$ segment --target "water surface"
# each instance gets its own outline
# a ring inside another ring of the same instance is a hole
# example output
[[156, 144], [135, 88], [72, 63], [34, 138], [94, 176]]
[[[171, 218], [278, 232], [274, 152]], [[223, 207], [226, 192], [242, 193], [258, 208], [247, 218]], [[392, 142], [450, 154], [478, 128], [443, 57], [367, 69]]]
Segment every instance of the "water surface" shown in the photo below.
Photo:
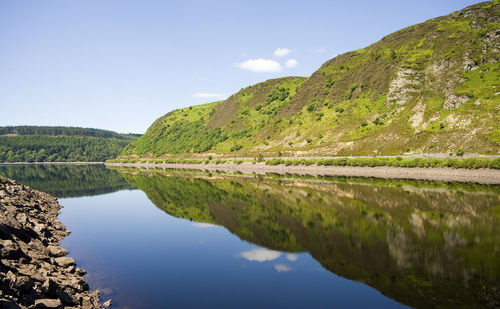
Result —
[[[110, 170], [100, 166], [82, 167], [91, 188], [100, 183], [115, 183], [118, 191], [92, 196], [83, 192], [81, 197], [73, 196], [59, 199], [64, 208], [59, 219], [73, 232], [62, 243], [81, 266], [88, 271], [87, 279], [92, 287], [103, 290], [103, 299], [113, 298], [116, 308], [184, 308], [188, 307], [219, 308], [277, 308], [320, 308], [469, 307], [487, 307], [499, 302], [500, 254], [500, 190], [498, 186], [467, 185], [409, 181], [390, 181], [348, 178], [252, 176], [173, 171], [124, 169]], [[37, 172], [25, 166], [18, 169], [20, 175], [32, 174], [32, 186], [58, 183], [53, 179], [37, 179]], [[9, 177], [16, 179], [16, 169], [10, 166]], [[77, 169], [73, 171], [75, 179], [83, 179]], [[131, 190], [121, 181], [140, 190]], [[0, 167], [0, 175], [6, 171]]]

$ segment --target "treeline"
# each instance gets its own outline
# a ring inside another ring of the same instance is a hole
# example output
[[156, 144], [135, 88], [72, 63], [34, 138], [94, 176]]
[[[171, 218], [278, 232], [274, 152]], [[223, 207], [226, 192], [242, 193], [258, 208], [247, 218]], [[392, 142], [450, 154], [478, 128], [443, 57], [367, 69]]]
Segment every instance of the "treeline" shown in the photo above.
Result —
[[112, 138], [121, 139], [132, 140], [140, 136], [140, 134], [123, 134], [111, 131], [99, 129], [89, 128], [72, 127], [54, 126], [8, 126], [4, 127], [0, 127], [0, 135], [37, 135], [60, 136], [84, 136], [93, 137]]
[[109, 159], [114, 158], [123, 151], [126, 146], [140, 135], [136, 134], [122, 134], [111, 131], [96, 129], [72, 127], [19, 126], [12, 126], [8, 127], [0, 127], [0, 162], [73, 162], [77, 161], [96, 162], [103, 162]]
[[77, 161], [96, 162], [102, 162], [115, 157], [129, 144], [130, 140], [126, 140], [113, 138], [70, 136], [25, 135], [23, 136], [0, 136], [0, 162], [73, 162]]

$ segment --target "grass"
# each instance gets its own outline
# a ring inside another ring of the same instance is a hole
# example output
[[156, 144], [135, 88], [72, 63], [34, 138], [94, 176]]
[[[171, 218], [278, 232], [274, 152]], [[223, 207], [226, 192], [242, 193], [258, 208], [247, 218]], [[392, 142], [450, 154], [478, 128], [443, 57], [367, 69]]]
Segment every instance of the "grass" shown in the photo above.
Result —
[[287, 166], [294, 165], [299, 165], [336, 166], [350, 166], [371, 167], [382, 166], [399, 167], [422, 168], [427, 168], [431, 167], [435, 168], [444, 167], [454, 168], [475, 169], [483, 168], [500, 169], [500, 158], [493, 159], [483, 158], [463, 158], [458, 159], [452, 158], [406, 158], [398, 157], [394, 158], [380, 157], [374, 157], [370, 158], [344, 158], [322, 159], [280, 159], [278, 158], [266, 160], [266, 165], [278, 165], [283, 164]]

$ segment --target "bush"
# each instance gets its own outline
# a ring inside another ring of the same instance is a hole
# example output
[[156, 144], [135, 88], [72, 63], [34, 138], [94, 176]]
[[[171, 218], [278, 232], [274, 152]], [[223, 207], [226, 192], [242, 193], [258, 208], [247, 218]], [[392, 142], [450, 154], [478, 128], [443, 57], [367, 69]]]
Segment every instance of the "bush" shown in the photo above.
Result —
[[239, 144], [234, 144], [230, 149], [231, 152], [237, 151], [243, 148], [243, 146]]
[[307, 110], [309, 112], [311, 112], [315, 110], [317, 106], [317, 104], [315, 103], [310, 103], [312, 104], [308, 105]]
[[385, 166], [402, 167], [415, 168], [413, 167], [426, 168], [431, 167], [435, 168], [439, 167], [462, 168], [474, 169], [483, 168], [487, 168], [500, 169], [500, 158], [493, 159], [481, 158], [455, 159], [425, 158], [406, 158], [398, 157], [394, 158], [380, 157], [373, 157], [371, 158], [345, 158], [323, 159], [290, 159], [286, 160], [280, 159], [274, 159], [266, 161], [266, 164], [271, 165], [285, 164], [286, 166], [295, 165], [305, 165], [307, 166], [315, 164], [319, 166], [353, 166], [368, 167]]

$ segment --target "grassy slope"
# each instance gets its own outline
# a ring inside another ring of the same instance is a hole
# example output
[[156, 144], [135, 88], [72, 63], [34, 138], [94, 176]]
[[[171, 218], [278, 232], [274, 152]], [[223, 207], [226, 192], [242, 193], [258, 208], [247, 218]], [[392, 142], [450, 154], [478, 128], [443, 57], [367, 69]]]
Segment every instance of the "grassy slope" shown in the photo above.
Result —
[[[225, 101], [174, 111], [157, 120], [143, 137], [132, 143], [121, 155], [147, 157], [174, 154], [207, 152], [243, 156], [260, 154], [273, 156], [281, 152], [290, 155], [391, 155], [411, 152], [424, 153], [455, 152], [460, 149], [471, 153], [500, 154], [500, 65], [498, 61], [500, 52], [500, 2], [496, 0], [475, 5], [460, 11], [400, 30], [365, 48], [341, 55], [327, 62], [309, 78], [287, 78], [271, 80], [243, 89]], [[281, 101], [280, 93], [287, 94]]]
[[224, 101], [201, 105], [173, 111], [156, 120], [143, 137], [130, 144], [123, 153], [124, 156], [136, 154], [140, 156], [160, 156], [166, 154], [178, 154], [190, 152], [199, 153], [208, 151], [221, 153], [240, 152], [260, 145], [273, 134], [275, 117], [279, 110], [289, 102], [306, 78], [300, 77], [285, 77], [287, 78], [274, 79], [245, 88]]

